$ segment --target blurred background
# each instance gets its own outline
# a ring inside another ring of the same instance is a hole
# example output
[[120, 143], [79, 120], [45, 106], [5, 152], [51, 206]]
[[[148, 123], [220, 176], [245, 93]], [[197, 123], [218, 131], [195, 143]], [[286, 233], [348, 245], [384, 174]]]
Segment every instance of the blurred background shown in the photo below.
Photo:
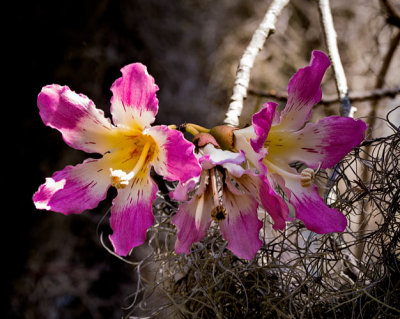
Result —
[[[242, 54], [271, 1], [207, 0], [149, 0], [49, 1], [40, 0], [14, 5], [3, 13], [8, 15], [4, 48], [11, 57], [3, 62], [11, 75], [7, 75], [6, 108], [11, 114], [5, 116], [9, 136], [5, 136], [7, 152], [11, 148], [11, 168], [5, 166], [7, 184], [5, 220], [3, 264], [5, 268], [5, 318], [121, 318], [129, 304], [129, 295], [135, 291], [135, 269], [108, 253], [100, 242], [99, 233], [108, 231], [108, 211], [113, 193], [95, 210], [78, 215], [66, 217], [60, 214], [35, 210], [31, 197], [44, 179], [65, 166], [80, 163], [87, 155], [64, 145], [60, 133], [42, 124], [36, 104], [36, 97], [44, 85], [55, 83], [69, 86], [73, 91], [85, 94], [109, 116], [110, 87], [126, 63], [139, 62], [145, 64], [158, 85], [159, 111], [156, 124], [178, 124], [192, 122], [209, 127], [222, 123], [228, 105], [237, 65]], [[351, 92], [367, 92], [376, 88], [378, 76], [399, 27], [388, 23], [387, 1], [335, 0], [332, 5], [340, 52]], [[316, 1], [294, 0], [286, 7], [278, 20], [276, 33], [268, 39], [253, 68], [250, 88], [258, 90], [273, 90], [284, 93], [290, 77], [299, 68], [307, 65], [312, 49], [325, 50]], [[383, 82], [385, 87], [399, 86], [400, 54], [398, 49], [391, 60]], [[267, 99], [249, 95], [241, 121], [244, 126], [255, 111]], [[379, 100], [378, 115], [384, 117], [387, 111], [400, 103], [398, 97]], [[323, 93], [330, 96], [336, 93], [332, 70], [328, 70], [323, 82]], [[338, 114], [338, 103], [318, 107], [317, 115]], [[368, 116], [371, 102], [359, 102], [355, 117]], [[372, 134], [385, 134], [385, 128], [376, 127]], [[400, 12], [399, 0], [391, 4]], [[399, 124], [400, 114], [394, 115]]]

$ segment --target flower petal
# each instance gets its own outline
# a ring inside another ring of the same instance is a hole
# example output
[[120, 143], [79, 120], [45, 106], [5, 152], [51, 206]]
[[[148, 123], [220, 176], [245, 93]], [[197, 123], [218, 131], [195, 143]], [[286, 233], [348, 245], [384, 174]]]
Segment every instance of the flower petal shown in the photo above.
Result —
[[34, 194], [33, 199], [35, 205], [37, 209], [44, 209], [62, 213], [66, 215], [80, 213], [85, 210], [95, 208], [99, 202], [105, 199], [110, 184], [109, 173], [104, 167], [102, 159], [98, 160], [92, 159], [86, 159], [83, 163], [76, 166], [67, 166], [62, 170], [54, 173], [51, 178], [47, 178], [45, 183], [39, 187], [39, 190]]
[[[244, 153], [242, 152], [238, 152], [238, 153], [220, 149], [217, 149], [214, 145], [210, 144], [207, 144], [207, 145], [203, 147], [203, 153], [209, 155], [209, 157], [202, 157], [204, 158], [211, 164], [206, 167], [209, 168], [213, 167], [217, 165], [223, 165], [228, 163], [233, 164], [239, 165], [245, 162], [246, 158]], [[204, 165], [203, 162], [202, 165]]]
[[305, 224], [306, 228], [316, 233], [321, 234], [336, 232], [342, 232], [346, 228], [347, 222], [346, 217], [340, 212], [335, 209], [328, 207], [318, 193], [317, 187], [313, 185], [309, 187], [302, 187], [299, 181], [294, 179], [281, 177], [274, 175], [276, 179], [289, 198], [289, 202], [294, 206], [296, 218], [301, 220]]
[[170, 198], [171, 198], [177, 201], [183, 202], [189, 200], [188, 193], [195, 188], [199, 180], [200, 179], [195, 177], [195, 178], [190, 179], [184, 183], [180, 182], [176, 185], [175, 189], [169, 193]]
[[321, 119], [318, 123], [308, 123], [304, 128], [297, 132], [277, 131], [273, 128], [268, 138], [269, 143], [268, 157], [275, 162], [288, 164], [299, 160], [315, 170], [321, 164], [322, 169], [332, 167], [339, 161], [352, 149], [361, 143], [364, 137], [367, 126], [362, 120], [358, 120], [337, 116], [332, 116]]
[[167, 126], [164, 125], [160, 126], [154, 126], [145, 131], [145, 133], [153, 137], [157, 144], [159, 149], [158, 155], [152, 162], [155, 171], [166, 179], [172, 181], [177, 181], [185, 182], [189, 179], [200, 175], [201, 171], [201, 167], [194, 153], [194, 145], [186, 140], [184, 138], [182, 133], [176, 130], [171, 129]]
[[274, 223], [273, 229], [278, 229], [283, 230], [286, 225], [286, 221], [289, 220], [289, 210], [288, 206], [281, 196], [275, 192], [273, 188], [270, 184], [266, 176], [259, 176], [263, 179], [259, 189], [260, 199], [263, 207], [266, 211], [271, 217]]
[[156, 95], [156, 91], [158, 91], [158, 87], [155, 83], [153, 77], [149, 75], [145, 66], [139, 63], [133, 63], [135, 64], [130, 64], [121, 69], [122, 77], [117, 79], [112, 85], [111, 90], [113, 92], [113, 96], [111, 100], [111, 112], [113, 120], [116, 125], [124, 125], [128, 127], [134, 127], [141, 126], [138, 128], [143, 129], [153, 123], [158, 110], [158, 101]]
[[264, 104], [264, 106], [258, 113], [254, 114], [252, 118], [252, 122], [254, 129], [254, 131], [257, 137], [250, 140], [251, 146], [253, 147], [254, 151], [259, 152], [262, 147], [263, 147], [266, 140], [276, 113], [277, 103], [271, 102]]
[[[228, 170], [233, 176], [240, 189], [245, 193], [254, 197], [263, 207], [272, 218], [274, 222], [273, 229], [284, 229], [287, 220], [289, 220], [289, 209], [286, 203], [281, 196], [276, 193], [265, 175], [258, 175], [250, 170], [246, 170], [240, 176], [236, 175], [232, 171]], [[266, 172], [267, 168], [264, 166], [263, 170]]]
[[172, 219], [178, 230], [175, 245], [175, 249], [176, 253], [189, 253], [192, 243], [200, 241], [206, 234], [207, 229], [210, 227], [211, 221], [211, 211], [213, 208], [213, 204], [211, 194], [207, 188], [202, 192], [196, 192], [196, 194], [189, 202], [181, 204], [176, 215]]
[[266, 153], [266, 149], [260, 149], [257, 153], [253, 148], [251, 144], [251, 140], [257, 140], [257, 136], [254, 130], [254, 126], [250, 126], [245, 128], [233, 131], [235, 136], [234, 143], [234, 149], [240, 152], [244, 152], [247, 160], [249, 161], [254, 168], [258, 168], [260, 160], [262, 160]]
[[[225, 164], [224, 167], [228, 169], [230, 173], [236, 177], [235, 179], [242, 189], [256, 197], [257, 199], [272, 218], [274, 222], [273, 229], [284, 229], [287, 220], [289, 220], [289, 209], [286, 203], [280, 195], [276, 193], [274, 189], [270, 184], [268, 178], [268, 167], [262, 163], [267, 150], [262, 147], [257, 152], [250, 145], [249, 138], [251, 142], [257, 139], [251, 139], [252, 134], [248, 131], [236, 130], [236, 148], [244, 151], [248, 160], [259, 174], [252, 173], [250, 170], [242, 171], [242, 175], [238, 174], [241, 170], [233, 170]], [[275, 112], [268, 112], [268, 114], [272, 114]], [[274, 110], [274, 105], [270, 110]]]
[[145, 242], [147, 229], [152, 226], [154, 219], [152, 211], [152, 204], [156, 196], [158, 188], [150, 176], [149, 170], [139, 175], [132, 180], [128, 186], [122, 189], [118, 189], [118, 193], [113, 202], [111, 212], [110, 223], [113, 233], [110, 237], [112, 243], [115, 251], [118, 255], [123, 256], [128, 255], [132, 248], [139, 246]]
[[228, 243], [227, 248], [231, 250], [238, 257], [249, 260], [252, 259], [261, 246], [262, 242], [259, 236], [259, 233], [263, 223], [258, 219], [257, 212], [258, 203], [252, 196], [246, 195], [240, 195], [234, 190], [234, 186], [227, 183], [228, 187], [224, 187], [223, 196], [223, 205], [227, 211], [227, 215], [225, 220], [221, 221], [219, 225], [222, 235]]
[[291, 79], [288, 86], [288, 99], [287, 104], [281, 114], [281, 121], [280, 125], [287, 129], [294, 130], [299, 130], [310, 117], [312, 108], [312, 107], [320, 101], [322, 96], [321, 86], [321, 82], [326, 70], [330, 65], [330, 61], [327, 55], [320, 51], [313, 51], [311, 60], [309, 66], [298, 70], [294, 76]]
[[95, 107], [94, 103], [90, 99], [84, 95], [73, 92], [66, 86], [52, 85], [44, 86], [38, 97], [37, 101], [43, 123], [60, 131], [66, 143], [73, 148], [82, 150], [89, 153], [104, 153], [109, 150], [108, 137], [112, 131], [113, 127], [110, 121], [104, 117], [104, 113]]

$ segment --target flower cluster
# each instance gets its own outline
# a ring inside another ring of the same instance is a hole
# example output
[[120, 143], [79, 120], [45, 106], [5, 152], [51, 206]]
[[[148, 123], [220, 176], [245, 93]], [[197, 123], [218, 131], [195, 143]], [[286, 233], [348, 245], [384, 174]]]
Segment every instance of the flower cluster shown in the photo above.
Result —
[[[310, 64], [296, 73], [288, 84], [288, 103], [279, 115], [276, 103], [266, 103], [260, 111], [253, 116], [251, 126], [241, 129], [220, 126], [209, 130], [194, 124], [182, 126], [195, 137], [190, 143], [175, 126], [151, 126], [158, 110], [157, 85], [141, 63], [127, 65], [122, 70], [122, 77], [116, 80], [112, 86], [111, 112], [112, 122], [84, 95], [75, 93], [65, 86], [51, 85], [44, 87], [38, 97], [38, 105], [43, 123], [60, 131], [68, 146], [90, 153], [101, 154], [100, 158], [91, 158], [75, 166], [68, 166], [47, 179], [33, 197], [36, 208], [50, 210], [68, 215], [94, 208], [104, 199], [110, 186], [117, 188], [117, 194], [112, 203], [110, 222], [113, 232], [110, 239], [116, 253], [123, 256], [144, 242], [147, 230], [153, 223], [152, 207], [158, 188], [150, 176], [151, 168], [166, 180], [179, 182], [170, 196], [181, 204], [172, 221], [177, 226], [176, 253], [189, 253], [191, 244], [201, 240], [212, 223], [218, 223], [222, 235], [228, 243], [227, 248], [240, 258], [251, 259], [263, 244], [258, 235], [262, 224], [257, 215], [258, 207], [262, 207], [272, 218], [275, 229], [284, 229], [289, 217], [289, 203], [294, 209], [295, 218], [301, 220], [308, 229], [317, 233], [342, 232], [348, 224], [343, 214], [325, 204], [314, 184], [315, 170], [331, 168], [364, 138], [366, 127], [363, 121], [336, 116], [326, 117], [315, 123], [308, 123], [312, 108], [321, 98], [321, 80], [331, 61], [323, 52], [313, 51]], [[294, 162], [300, 162], [307, 167], [299, 173], [293, 166]], [[278, 187], [284, 192], [284, 198], [277, 191]]]

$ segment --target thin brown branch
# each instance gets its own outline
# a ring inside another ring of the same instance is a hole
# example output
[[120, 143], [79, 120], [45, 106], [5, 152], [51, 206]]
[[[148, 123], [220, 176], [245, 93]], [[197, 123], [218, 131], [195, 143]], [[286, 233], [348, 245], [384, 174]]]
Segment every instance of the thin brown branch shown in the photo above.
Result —
[[[390, 88], [380, 88], [367, 91], [353, 92], [349, 94], [350, 100], [354, 102], [360, 102], [372, 100], [378, 100], [384, 98], [393, 98], [400, 93], [400, 86]], [[248, 92], [251, 96], [252, 95], [265, 98], [270, 98], [282, 102], [287, 102], [287, 93], [281, 92], [277, 92], [274, 90], [265, 91], [259, 90], [249, 89]], [[328, 106], [332, 104], [340, 102], [339, 96], [335, 95], [330, 95], [328, 96], [323, 96], [319, 104], [321, 105]]]
[[382, 4], [383, 4], [388, 15], [386, 20], [388, 24], [390, 24], [396, 26], [400, 28], [400, 13], [396, 8], [394, 4], [389, 0], [382, 0]]
[[379, 73], [376, 80], [376, 88], [382, 88], [384, 84], [386, 75], [389, 69], [390, 64], [393, 58], [395, 52], [400, 42], [400, 29], [395, 36], [392, 39], [390, 43], [388, 51], [384, 59]]

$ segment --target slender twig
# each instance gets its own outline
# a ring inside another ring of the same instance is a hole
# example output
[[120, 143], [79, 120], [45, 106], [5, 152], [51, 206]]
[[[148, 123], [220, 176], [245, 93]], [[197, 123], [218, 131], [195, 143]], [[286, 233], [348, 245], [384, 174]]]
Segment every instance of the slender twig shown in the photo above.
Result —
[[384, 6], [388, 15], [387, 20], [386, 18], [387, 23], [391, 24], [400, 28], [400, 12], [396, 9], [395, 5], [392, 4], [390, 0], [382, 0], [382, 3]]
[[338, 48], [336, 39], [337, 37], [330, 8], [329, 0], [319, 0], [319, 8], [321, 19], [322, 25], [324, 32], [325, 40], [329, 54], [331, 59], [333, 70], [335, 78], [336, 86], [340, 100], [341, 105], [340, 112], [341, 116], [349, 116], [351, 109], [350, 98], [349, 100], [347, 82], [344, 71], [341, 61]]
[[268, 9], [262, 21], [254, 33], [251, 40], [244, 53], [239, 63], [234, 84], [232, 97], [225, 117], [224, 124], [235, 126], [239, 126], [239, 120], [243, 106], [243, 101], [246, 96], [250, 78], [250, 72], [254, 64], [255, 59], [259, 52], [263, 47], [266, 39], [275, 31], [275, 23], [283, 8], [288, 4], [289, 0], [274, 0]]
[[[379, 72], [376, 79], [375, 86], [376, 89], [380, 89], [384, 86], [386, 76], [389, 69], [390, 64], [392, 60], [396, 50], [399, 45], [400, 41], [400, 31], [398, 31], [396, 35], [390, 40], [389, 48], [383, 61]], [[375, 99], [371, 106], [371, 111], [370, 111], [368, 124], [369, 130], [372, 130], [376, 116], [377, 102]]]
[[[379, 99], [388, 97], [393, 98], [400, 93], [400, 86], [390, 88], [384, 88], [374, 89], [367, 91], [353, 92], [349, 93], [349, 97], [352, 102], [360, 102]], [[279, 92], [274, 91], [276, 90], [263, 91], [261, 90], [249, 89], [248, 92], [251, 96], [252, 95], [265, 98], [271, 98], [278, 101], [283, 102], [287, 102], [287, 93]], [[321, 105], [328, 106], [335, 103], [340, 102], [340, 98], [336, 95], [323, 96], [319, 104]]]

